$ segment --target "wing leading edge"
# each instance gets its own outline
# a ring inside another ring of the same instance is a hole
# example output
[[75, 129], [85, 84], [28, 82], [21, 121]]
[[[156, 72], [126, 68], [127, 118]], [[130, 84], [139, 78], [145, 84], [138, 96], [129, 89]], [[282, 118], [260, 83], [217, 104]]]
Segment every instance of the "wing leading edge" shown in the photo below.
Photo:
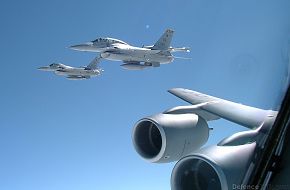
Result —
[[174, 88], [167, 91], [174, 95], [193, 105], [200, 104], [208, 102], [212, 102], [199, 107], [203, 110], [209, 113], [225, 119], [243, 126], [251, 129], [255, 129], [263, 124], [267, 117], [275, 117], [278, 112], [270, 110], [265, 110], [244, 105], [225, 100], [215, 97], [204, 94], [194, 91], [186, 89], [178, 88]]

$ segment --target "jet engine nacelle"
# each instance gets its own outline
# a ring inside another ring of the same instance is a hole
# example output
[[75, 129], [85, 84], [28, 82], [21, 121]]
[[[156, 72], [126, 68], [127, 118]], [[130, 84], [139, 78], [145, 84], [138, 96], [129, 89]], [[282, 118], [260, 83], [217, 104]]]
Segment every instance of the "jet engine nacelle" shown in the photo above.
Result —
[[138, 153], [145, 159], [151, 162], [158, 163], [170, 162], [178, 160], [184, 156], [199, 148], [207, 142], [209, 134], [209, 129], [206, 121], [201, 117], [195, 114], [158, 114], [152, 116], [146, 117], [138, 121], [135, 125], [133, 129], [132, 139], [135, 148]]
[[[238, 189], [242, 189], [245, 185], [241, 185], [251, 161], [256, 145], [255, 141], [254, 143], [234, 146], [213, 146], [206, 148], [201, 149], [191, 155], [185, 157], [180, 160], [175, 166], [172, 172], [171, 179], [171, 190], [187, 190], [194, 189], [199, 190], [210, 189], [221, 190]], [[250, 187], [248, 189], [255, 189], [258, 187]]]

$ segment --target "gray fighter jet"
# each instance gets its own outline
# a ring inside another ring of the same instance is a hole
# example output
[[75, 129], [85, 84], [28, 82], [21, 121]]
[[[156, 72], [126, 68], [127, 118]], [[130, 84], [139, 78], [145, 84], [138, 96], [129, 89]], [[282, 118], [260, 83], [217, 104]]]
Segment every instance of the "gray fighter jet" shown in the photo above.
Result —
[[90, 42], [82, 44], [70, 46], [71, 49], [79, 51], [96, 52], [100, 52], [100, 57], [109, 60], [117, 61], [121, 61], [125, 62], [121, 66], [126, 69], [133, 70], [141, 70], [145, 68], [154, 67], [158, 67], [162, 64], [170, 63], [176, 58], [181, 58], [179, 57], [175, 57], [170, 53], [178, 51], [189, 52], [189, 47], [172, 48], [170, 45], [174, 31], [170, 29], [167, 29], [157, 42], [153, 45], [149, 46], [138, 47], [132, 46], [125, 42], [117, 39], [111, 38], [99, 38]]
[[97, 66], [101, 58], [97, 57], [87, 66], [81, 67], [73, 67], [65, 65], [61, 63], [53, 63], [48, 66], [44, 66], [37, 69], [44, 71], [51, 71], [55, 73], [57, 75], [66, 76], [67, 79], [74, 80], [90, 79], [91, 77], [100, 75], [103, 71], [102, 69]]

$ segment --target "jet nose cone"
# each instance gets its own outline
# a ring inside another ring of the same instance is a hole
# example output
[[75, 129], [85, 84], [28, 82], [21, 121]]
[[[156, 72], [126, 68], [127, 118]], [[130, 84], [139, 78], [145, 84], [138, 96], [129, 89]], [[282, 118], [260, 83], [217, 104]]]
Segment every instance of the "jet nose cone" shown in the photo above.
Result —
[[88, 51], [92, 50], [93, 46], [93, 43], [91, 42], [89, 42], [87, 43], [75, 45], [70, 46], [69, 48], [74, 50], [81, 51]]
[[36, 69], [39, 69], [37, 70], [45, 71], [49, 70], [49, 67], [45, 66], [43, 66]]

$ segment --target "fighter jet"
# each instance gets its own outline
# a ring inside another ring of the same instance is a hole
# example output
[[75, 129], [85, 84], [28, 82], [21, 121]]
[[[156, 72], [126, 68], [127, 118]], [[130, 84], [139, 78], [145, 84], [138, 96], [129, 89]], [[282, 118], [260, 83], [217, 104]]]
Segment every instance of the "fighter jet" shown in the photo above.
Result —
[[82, 44], [70, 46], [71, 49], [79, 51], [96, 52], [100, 52], [100, 57], [108, 60], [117, 61], [121, 61], [125, 63], [120, 66], [130, 70], [141, 70], [147, 68], [154, 67], [158, 67], [162, 64], [167, 64], [172, 62], [176, 58], [181, 58], [179, 57], [175, 57], [170, 53], [179, 51], [190, 52], [188, 47], [173, 48], [170, 45], [174, 31], [170, 29], [167, 29], [157, 42], [153, 45], [149, 46], [137, 47], [130, 45], [123, 41], [117, 39], [111, 38], [99, 38], [90, 42]]
[[57, 75], [66, 76], [67, 79], [74, 80], [90, 79], [91, 77], [100, 75], [103, 71], [102, 69], [97, 66], [99, 62], [100, 58], [98, 57], [97, 56], [88, 66], [80, 67], [74, 67], [68, 66], [64, 64], [60, 63], [53, 63], [48, 66], [44, 66], [37, 69], [44, 71], [51, 71], [55, 73]]

